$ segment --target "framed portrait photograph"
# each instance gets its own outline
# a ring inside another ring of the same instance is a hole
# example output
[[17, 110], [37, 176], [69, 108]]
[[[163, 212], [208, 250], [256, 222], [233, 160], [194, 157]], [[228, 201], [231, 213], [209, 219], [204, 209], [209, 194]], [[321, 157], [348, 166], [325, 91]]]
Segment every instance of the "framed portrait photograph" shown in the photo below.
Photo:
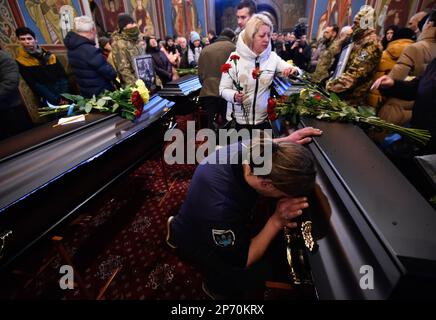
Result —
[[355, 44], [351, 43], [344, 48], [343, 49], [340, 56], [338, 64], [334, 73], [331, 79], [334, 80], [338, 78], [342, 75], [344, 71], [350, 56], [352, 49], [354, 45]]
[[153, 88], [155, 85], [155, 73], [153, 65], [152, 57], [150, 54], [147, 54], [143, 55], [137, 56], [133, 58], [133, 62], [137, 78], [143, 80], [147, 88]]

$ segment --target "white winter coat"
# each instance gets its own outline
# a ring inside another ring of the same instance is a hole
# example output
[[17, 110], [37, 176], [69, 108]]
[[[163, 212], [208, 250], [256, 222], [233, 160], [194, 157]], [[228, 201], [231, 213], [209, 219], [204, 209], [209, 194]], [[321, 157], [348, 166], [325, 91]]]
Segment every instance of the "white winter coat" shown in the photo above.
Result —
[[[269, 72], [263, 72], [259, 78], [259, 83], [256, 97], [255, 114], [255, 119], [254, 124], [261, 124], [267, 120], [267, 102], [270, 95], [270, 87], [275, 73], [282, 72], [291, 66], [280, 58], [276, 53], [271, 51], [271, 43], [268, 48], [258, 56], [243, 42], [243, 36], [244, 30], [240, 35], [237, 42], [236, 51], [231, 53], [230, 56], [236, 54], [241, 58], [237, 63], [240, 83], [243, 89], [245, 96], [244, 104], [249, 111], [248, 124], [253, 125], [253, 103], [255, 91], [256, 81], [252, 76], [252, 72], [255, 68], [256, 59], [259, 61], [261, 71], [267, 70]], [[227, 111], [227, 119], [231, 121], [232, 104], [234, 103], [236, 121], [243, 125], [247, 124], [242, 112], [241, 105], [234, 102], [234, 96], [237, 91], [228, 73], [223, 73], [221, 78], [219, 90], [221, 96], [228, 102]], [[236, 80], [235, 67], [234, 63], [229, 58], [227, 62], [233, 66], [229, 71], [230, 75]]]

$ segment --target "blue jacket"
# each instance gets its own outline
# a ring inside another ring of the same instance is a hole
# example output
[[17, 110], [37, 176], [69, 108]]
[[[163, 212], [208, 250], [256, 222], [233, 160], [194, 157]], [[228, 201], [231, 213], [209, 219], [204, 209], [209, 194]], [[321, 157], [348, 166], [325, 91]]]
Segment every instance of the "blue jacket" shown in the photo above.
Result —
[[68, 50], [68, 58], [77, 82], [79, 86], [81, 95], [87, 98], [97, 95], [104, 91], [106, 89], [111, 91], [115, 90], [112, 82], [116, 77], [116, 72], [110, 64], [105, 59], [102, 54], [100, 49], [96, 48], [94, 42], [71, 31], [65, 36], [64, 43]]

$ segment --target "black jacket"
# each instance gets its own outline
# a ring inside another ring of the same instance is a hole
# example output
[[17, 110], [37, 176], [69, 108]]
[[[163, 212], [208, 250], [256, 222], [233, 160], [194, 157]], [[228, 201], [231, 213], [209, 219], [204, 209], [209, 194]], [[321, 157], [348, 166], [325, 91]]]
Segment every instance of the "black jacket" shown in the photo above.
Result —
[[113, 68], [104, 58], [100, 49], [96, 48], [94, 42], [74, 32], [70, 31], [64, 39], [64, 43], [68, 50], [68, 58], [77, 82], [79, 86], [81, 95], [87, 98], [97, 95], [104, 91], [106, 89], [111, 91], [115, 90], [112, 82], [116, 77], [116, 72]]
[[172, 66], [166, 55], [162, 51], [158, 50], [149, 50], [146, 52], [149, 52], [152, 56], [153, 63], [155, 70], [156, 73], [159, 77], [163, 85], [164, 85], [169, 82], [172, 81]]
[[0, 110], [3, 110], [13, 108], [21, 104], [20, 96], [18, 91], [19, 79], [19, 71], [18, 66], [14, 59], [6, 52], [2, 50], [0, 50]]
[[406, 100], [415, 100], [415, 102], [412, 113], [411, 124], [413, 128], [427, 129], [431, 132], [432, 138], [426, 149], [426, 153], [436, 153], [436, 59], [434, 59], [428, 66], [422, 77], [409, 81], [395, 81], [394, 87], [388, 90], [383, 90], [384, 93]]

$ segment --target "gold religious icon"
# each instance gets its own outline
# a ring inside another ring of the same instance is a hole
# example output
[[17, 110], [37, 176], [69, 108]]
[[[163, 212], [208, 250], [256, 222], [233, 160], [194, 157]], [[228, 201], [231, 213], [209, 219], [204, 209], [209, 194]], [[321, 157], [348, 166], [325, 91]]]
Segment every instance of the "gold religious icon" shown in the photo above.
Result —
[[305, 245], [307, 249], [311, 252], [313, 251], [315, 244], [312, 234], [312, 221], [306, 221], [302, 223], [301, 230]]

